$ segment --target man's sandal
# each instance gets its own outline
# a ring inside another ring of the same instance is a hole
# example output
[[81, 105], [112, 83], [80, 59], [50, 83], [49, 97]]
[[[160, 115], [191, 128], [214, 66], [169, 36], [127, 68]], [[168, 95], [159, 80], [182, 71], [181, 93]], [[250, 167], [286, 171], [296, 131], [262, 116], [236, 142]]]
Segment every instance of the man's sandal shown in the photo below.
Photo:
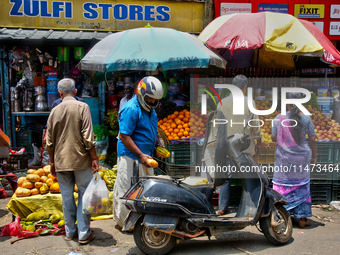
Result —
[[95, 238], [94, 232], [91, 230], [91, 234], [90, 235], [87, 239], [83, 240], [82, 240], [77, 241], [81, 244], [87, 244]]

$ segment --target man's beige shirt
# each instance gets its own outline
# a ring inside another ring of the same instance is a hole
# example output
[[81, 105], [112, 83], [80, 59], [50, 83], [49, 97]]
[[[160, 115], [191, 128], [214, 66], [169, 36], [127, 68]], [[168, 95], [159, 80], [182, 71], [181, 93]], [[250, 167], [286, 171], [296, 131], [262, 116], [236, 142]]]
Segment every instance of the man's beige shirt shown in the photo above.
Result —
[[89, 107], [86, 103], [78, 101], [73, 96], [66, 96], [58, 106], [52, 109], [47, 122], [46, 143], [46, 149], [49, 151], [54, 151], [54, 162], [56, 171], [68, 171], [83, 170], [91, 167], [92, 163], [91, 156], [89, 150], [96, 145], [95, 144], [93, 133], [92, 121]]
[[[228, 96], [222, 100], [222, 106], [218, 103], [217, 109], [221, 111], [224, 115], [226, 120], [228, 120], [227, 127], [227, 134], [228, 136], [232, 135], [236, 133], [242, 133], [244, 128], [244, 120], [247, 125], [246, 121], [250, 113], [251, 113], [248, 107], [247, 100], [247, 96], [244, 97], [244, 115], [233, 115], [233, 96]], [[258, 137], [256, 136], [262, 137], [262, 133], [260, 127], [260, 122], [257, 115], [254, 115], [251, 125], [257, 127], [252, 127], [246, 126], [245, 133], [250, 135], [252, 137]], [[251, 139], [250, 147], [243, 152], [253, 155], [255, 154], [255, 146], [256, 144], [255, 139]], [[253, 99], [253, 104], [255, 108], [255, 103]], [[240, 100], [237, 104], [242, 102]], [[233, 124], [231, 126], [231, 120]]]

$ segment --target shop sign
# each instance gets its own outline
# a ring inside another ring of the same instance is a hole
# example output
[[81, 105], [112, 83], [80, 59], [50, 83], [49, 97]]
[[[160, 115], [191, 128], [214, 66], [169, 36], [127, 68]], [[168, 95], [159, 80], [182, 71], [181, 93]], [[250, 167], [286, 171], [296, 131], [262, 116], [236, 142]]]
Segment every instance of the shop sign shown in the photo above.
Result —
[[105, 0], [93, 1], [74, 0], [64, 1], [42, 0], [2, 0], [0, 4], [0, 27], [7, 27], [37, 28], [42, 29], [94, 30], [109, 31], [117, 31], [146, 26], [148, 22], [151, 26], [158, 27], [168, 27], [177, 29], [182, 31], [199, 33], [203, 29], [204, 9], [204, 2], [174, 2], [170, 1], [162, 2], [155, 0], [150, 0], [146, 1], [142, 0], [118, 1]]
[[259, 3], [258, 8], [258, 12], [264, 12], [266, 11], [280, 13], [284, 13], [288, 14], [288, 10], [289, 6], [288, 4], [267, 4]]
[[340, 20], [340, 5], [331, 5], [330, 18], [339, 18]]
[[251, 13], [251, 9], [252, 7], [251, 3], [221, 3], [220, 10], [221, 15], [224, 15], [236, 13]]
[[311, 21], [314, 25], [320, 29], [322, 33], [324, 30], [324, 22], [321, 22]]
[[330, 27], [329, 34], [332, 35], [340, 35], [340, 22], [330, 22]]
[[308, 4], [295, 4], [294, 7], [294, 16], [298, 18], [324, 18], [324, 5]]

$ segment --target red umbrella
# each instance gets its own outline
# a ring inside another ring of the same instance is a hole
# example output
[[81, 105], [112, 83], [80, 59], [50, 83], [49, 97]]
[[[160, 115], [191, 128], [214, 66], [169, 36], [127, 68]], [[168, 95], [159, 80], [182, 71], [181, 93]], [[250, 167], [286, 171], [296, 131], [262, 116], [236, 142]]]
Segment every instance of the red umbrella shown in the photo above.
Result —
[[[320, 60], [325, 63], [340, 66], [340, 54], [324, 34], [314, 25], [307, 21], [295, 18], [293, 15], [268, 12], [262, 12], [260, 13], [239, 13], [222, 16], [212, 21], [200, 34], [199, 38], [209, 46], [212, 50], [224, 50], [220, 54], [228, 57], [228, 61], [227, 68], [231, 68], [255, 66], [266, 68], [293, 69], [297, 67], [310, 67], [311, 64], [315, 64], [313, 60], [317, 60], [317, 64], [320, 65]], [[307, 61], [304, 57], [308, 57]]]

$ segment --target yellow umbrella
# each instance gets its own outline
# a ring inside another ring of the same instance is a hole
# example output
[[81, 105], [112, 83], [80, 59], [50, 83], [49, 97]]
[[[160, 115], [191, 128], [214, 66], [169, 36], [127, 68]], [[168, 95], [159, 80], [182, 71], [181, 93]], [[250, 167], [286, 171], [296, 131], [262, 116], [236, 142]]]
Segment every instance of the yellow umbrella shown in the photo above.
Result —
[[[226, 50], [231, 59], [227, 59], [228, 63], [226, 68], [245, 67], [253, 65], [265, 68], [291, 69], [295, 68], [297, 58], [293, 58], [294, 55], [300, 56], [315, 57], [318, 61], [322, 61], [330, 64], [340, 65], [340, 54], [321, 31], [311, 23], [307, 21], [298, 19], [291, 15], [278, 13], [265, 12], [259, 13], [240, 13], [222, 16], [212, 21], [202, 32], [198, 37], [213, 50]], [[238, 58], [245, 58], [243, 62], [238, 60], [236, 66], [232, 66], [234, 61], [230, 61], [235, 52]], [[324, 56], [324, 52], [331, 54], [333, 58], [328, 58]], [[259, 49], [255, 53], [254, 49]], [[253, 56], [249, 58], [249, 54]]]

